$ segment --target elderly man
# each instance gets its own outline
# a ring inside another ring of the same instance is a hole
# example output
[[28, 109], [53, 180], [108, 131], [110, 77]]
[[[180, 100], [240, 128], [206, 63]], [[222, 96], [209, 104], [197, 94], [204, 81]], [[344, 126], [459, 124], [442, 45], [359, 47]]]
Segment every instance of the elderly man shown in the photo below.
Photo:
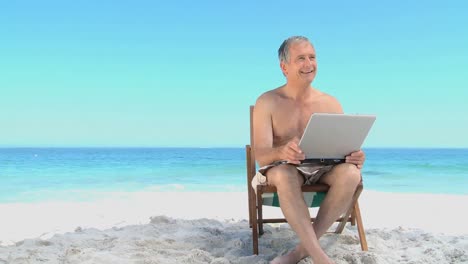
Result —
[[[267, 184], [276, 186], [282, 211], [289, 224], [299, 237], [300, 243], [288, 254], [275, 258], [271, 263], [296, 263], [310, 255], [315, 264], [322, 263], [333, 263], [320, 246], [318, 240], [349, 206], [353, 195], [357, 186], [361, 180], [361, 171], [366, 155], [361, 151], [355, 152], [346, 157], [346, 162], [338, 165], [320, 166], [300, 166], [300, 161], [306, 158], [298, 145], [299, 139], [303, 133], [309, 119], [313, 113], [343, 113], [340, 103], [333, 97], [314, 88], [311, 84], [316, 75], [317, 65], [315, 49], [307, 38], [300, 36], [295, 36], [287, 39], [283, 42], [278, 51], [281, 69], [286, 79], [286, 84], [278, 88], [266, 92], [258, 98], [255, 105], [253, 118], [255, 150], [257, 162], [261, 167], [259, 172], [266, 176]], [[311, 225], [309, 212], [301, 192], [301, 185], [317, 182], [328, 184], [330, 188], [327, 195], [320, 208], [315, 222]], [[287, 163], [279, 163], [275, 161], [287, 161]]]

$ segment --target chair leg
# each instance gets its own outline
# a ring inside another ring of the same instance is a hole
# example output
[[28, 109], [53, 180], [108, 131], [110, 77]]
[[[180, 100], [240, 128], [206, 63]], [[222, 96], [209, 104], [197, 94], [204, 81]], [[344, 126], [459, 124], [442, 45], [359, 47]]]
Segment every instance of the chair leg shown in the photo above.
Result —
[[258, 255], [259, 253], [259, 249], [258, 242], [259, 238], [257, 220], [256, 214], [255, 214], [253, 219], [252, 228], [252, 236], [253, 250], [253, 254]]
[[262, 192], [259, 190], [257, 190], [257, 202], [258, 218], [258, 222], [259, 236], [260, 236], [264, 234], [263, 227], [263, 218], [262, 209], [263, 205], [262, 196]]
[[254, 224], [253, 223], [253, 219], [257, 217], [256, 210], [256, 201], [254, 191], [250, 191], [248, 199], [249, 199], [249, 224], [250, 228], [252, 228]]
[[[257, 207], [255, 197], [250, 196], [252, 197], [248, 197], [251, 199], [250, 207], [249, 209], [251, 213], [251, 217], [252, 223], [251, 222], [252, 234], [253, 254], [258, 255], [259, 253], [259, 246], [258, 244], [259, 240], [258, 221]], [[252, 195], [254, 195], [254, 193], [252, 190]]]
[[339, 223], [335, 231], [336, 235], [337, 234], [343, 233], [341, 232], [343, 231], [349, 217], [348, 214], [344, 214], [342, 217], [342, 219]]
[[351, 201], [351, 203], [342, 220], [338, 226], [335, 232], [336, 233], [342, 233], [346, 224], [349, 220], [350, 216], [352, 213], [354, 209], [354, 205], [355, 205], [362, 190], [362, 186], [361, 188], [358, 187], [355, 192]]
[[363, 251], [368, 251], [368, 247], [365, 233], [362, 221], [362, 219], [358, 202], [356, 201], [355, 205], [354, 206], [354, 210], [356, 217], [357, 227], [360, 240], [361, 247]]
[[355, 226], [356, 224], [356, 213], [354, 209], [351, 214], [351, 226]]
[[250, 190], [248, 190], [248, 202], [249, 218], [249, 227], [252, 228], [252, 210], [251, 197]]

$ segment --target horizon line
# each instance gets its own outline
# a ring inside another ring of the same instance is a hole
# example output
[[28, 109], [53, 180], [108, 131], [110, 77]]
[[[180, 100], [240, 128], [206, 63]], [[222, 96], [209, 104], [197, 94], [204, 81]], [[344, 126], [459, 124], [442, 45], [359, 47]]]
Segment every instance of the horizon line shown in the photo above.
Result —
[[[244, 149], [246, 145], [242, 146], [155, 146], [143, 146], [133, 145], [123, 146], [101, 145], [103, 146], [95, 145], [89, 145], [79, 146], [75, 145], [47, 146], [37, 146], [32, 145], [28, 146], [15, 145], [11, 146], [5, 145], [0, 145], [0, 149], [24, 149], [28, 148], [45, 149], [64, 149], [68, 148], [83, 149], [122, 149], [159, 149], [222, 149]], [[453, 146], [370, 146], [368, 147], [364, 147], [361, 149], [468, 149], [468, 146], [455, 147]]]

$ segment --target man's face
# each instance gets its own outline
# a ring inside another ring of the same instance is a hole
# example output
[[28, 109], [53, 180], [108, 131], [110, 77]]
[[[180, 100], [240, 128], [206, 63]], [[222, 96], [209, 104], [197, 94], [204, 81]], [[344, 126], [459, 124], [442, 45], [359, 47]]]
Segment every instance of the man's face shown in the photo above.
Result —
[[313, 47], [309, 42], [305, 41], [302, 41], [294, 43], [290, 46], [289, 54], [290, 54], [289, 62], [282, 62], [281, 67], [288, 81], [297, 82], [306, 82], [310, 84], [314, 79], [316, 74], [317, 66], [315, 51]]

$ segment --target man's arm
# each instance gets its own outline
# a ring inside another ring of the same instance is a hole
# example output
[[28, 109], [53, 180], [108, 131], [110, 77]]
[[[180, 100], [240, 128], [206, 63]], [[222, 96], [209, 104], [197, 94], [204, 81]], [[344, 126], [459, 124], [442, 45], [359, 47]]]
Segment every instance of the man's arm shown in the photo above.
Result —
[[254, 145], [255, 157], [259, 165], [262, 166], [269, 164], [279, 159], [278, 155], [277, 150], [273, 148], [273, 130], [271, 116], [271, 112], [269, 106], [265, 97], [268, 95], [264, 94], [257, 101], [254, 108], [253, 117], [253, 129]]
[[305, 159], [304, 155], [298, 146], [299, 140], [295, 138], [284, 145], [283, 146], [273, 147], [273, 130], [271, 108], [271, 106], [265, 97], [269, 95], [263, 95], [258, 99], [254, 108], [253, 119], [254, 141], [254, 146], [255, 156], [258, 163], [261, 166], [267, 165], [279, 160], [286, 160], [291, 163], [299, 164], [301, 160]]

